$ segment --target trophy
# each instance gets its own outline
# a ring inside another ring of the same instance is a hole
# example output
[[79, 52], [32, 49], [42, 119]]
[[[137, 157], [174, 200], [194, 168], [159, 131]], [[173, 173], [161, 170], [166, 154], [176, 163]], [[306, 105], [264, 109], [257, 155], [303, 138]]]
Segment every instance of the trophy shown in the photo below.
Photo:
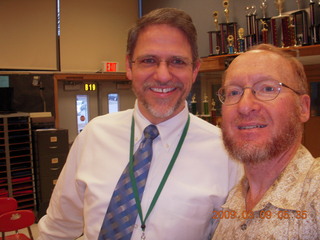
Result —
[[246, 16], [246, 23], [248, 34], [250, 35], [252, 31], [251, 28], [251, 19], [250, 21], [251, 17], [251, 8], [252, 7], [248, 6], [246, 8], [245, 6]]
[[233, 35], [229, 35], [227, 38], [228, 44], [228, 53], [230, 54], [234, 54], [234, 39]]
[[251, 17], [252, 33], [253, 36], [254, 34], [254, 44], [258, 44], [259, 42], [258, 26], [256, 16], [256, 7], [257, 6], [253, 5], [251, 7], [252, 12]]
[[212, 97], [212, 102], [211, 103], [212, 107], [212, 111], [216, 111], [215, 104], [216, 106], [216, 104], [213, 98]]
[[316, 7], [315, 2], [314, 0], [310, 0], [309, 4], [310, 16], [310, 22], [311, 44], [315, 44], [320, 43], [320, 0], [317, 6]]
[[295, 33], [296, 25], [295, 27], [294, 16], [292, 15], [290, 15], [289, 18], [288, 32], [289, 36], [288, 37], [292, 47], [292, 45], [295, 46], [302, 46], [301, 41], [299, 42], [297, 41], [295, 35], [296, 37]]
[[[237, 35], [237, 23], [235, 22], [229, 22], [229, 0], [223, 0], [224, 13], [226, 18], [226, 23], [220, 23], [220, 35], [221, 39], [220, 46], [220, 52], [221, 54], [225, 54], [229, 53], [228, 44], [228, 39], [227, 39], [229, 35], [233, 35], [233, 38], [236, 39]], [[237, 42], [238, 41], [234, 42], [234, 49], [237, 49]]]
[[243, 52], [245, 51], [245, 47], [244, 32], [244, 28], [239, 28], [238, 33], [238, 52]]
[[262, 42], [266, 44], [268, 43], [268, 29], [266, 20], [260, 19], [260, 20], [262, 27], [261, 34], [262, 32]]
[[226, 23], [229, 23], [229, 0], [224, 0], [223, 2], [224, 12], [226, 19]]
[[277, 46], [278, 47], [287, 47], [292, 46], [296, 43], [292, 42], [289, 25], [290, 25], [290, 20], [289, 15], [283, 14], [283, 5], [285, 0], [275, 0], [275, 4], [278, 10], [279, 14], [280, 15], [271, 18], [271, 27], [272, 41], [273, 45]]
[[247, 40], [247, 44], [249, 48], [250, 47], [258, 43], [259, 41], [258, 29], [258, 25], [256, 19], [256, 8], [253, 4], [252, 6], [248, 6], [245, 8], [246, 12], [246, 22], [248, 34], [248, 36], [246, 36]]
[[285, 0], [275, 0], [275, 3], [279, 13], [279, 16], [282, 16], [283, 6]]
[[308, 45], [310, 41], [309, 33], [308, 28], [308, 14], [306, 10], [300, 10], [300, 0], [296, 0], [297, 4], [298, 10], [291, 13], [290, 16], [290, 21], [289, 30], [291, 34], [292, 38], [291, 40], [294, 44], [296, 46]]
[[216, 49], [216, 54], [219, 55], [220, 53], [220, 46], [216, 46], [215, 51]]
[[203, 115], [209, 115], [209, 104], [207, 95], [204, 96], [203, 105]]
[[219, 31], [219, 26], [218, 15], [218, 11], [214, 11], [213, 14], [215, 29], [215, 31]]
[[296, 0], [297, 5], [297, 9], [300, 10], [300, 0]]
[[[217, 49], [217, 46], [220, 50], [221, 46], [221, 36], [219, 28], [218, 13], [218, 11], [214, 11], [212, 15], [214, 20], [213, 22], [214, 22], [215, 27], [215, 31], [210, 31], [208, 32], [209, 36], [209, 45], [210, 55], [215, 55], [213, 52], [213, 45], [214, 39], [213, 41], [213, 36], [215, 37], [216, 47]], [[218, 55], [219, 54], [219, 50], [218, 53], [216, 50], [216, 55]]]
[[191, 104], [191, 110], [192, 114], [196, 115], [197, 113], [197, 103], [195, 93], [192, 97]]
[[262, 11], [262, 18], [265, 19], [266, 19], [266, 15], [267, 5], [267, 0], [261, 0], [261, 4], [260, 7]]
[[212, 107], [211, 110], [211, 114], [212, 124], [216, 125], [216, 110], [215, 106], [216, 104], [214, 100], [214, 99], [213, 97], [211, 103]]
[[263, 43], [270, 43], [271, 41], [270, 36], [269, 38], [270, 33], [269, 29], [270, 23], [270, 18], [267, 18], [267, 9], [268, 5], [267, 4], [267, 0], [261, 0], [260, 9], [261, 9], [262, 17], [263, 18], [257, 19], [257, 29], [258, 39], [258, 43], [262, 42]]

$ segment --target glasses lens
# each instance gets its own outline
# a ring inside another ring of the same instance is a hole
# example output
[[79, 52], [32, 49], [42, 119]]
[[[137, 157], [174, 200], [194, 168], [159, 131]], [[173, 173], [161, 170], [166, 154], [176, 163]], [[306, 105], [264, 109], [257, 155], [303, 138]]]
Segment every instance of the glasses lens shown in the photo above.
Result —
[[243, 93], [243, 89], [241, 87], [235, 86], [227, 86], [222, 88], [221, 88], [218, 93], [219, 98], [221, 102], [227, 105], [229, 105], [237, 103], [240, 99]]
[[174, 57], [170, 58], [167, 62], [170, 67], [180, 69], [186, 68], [189, 65], [191, 65], [191, 61], [188, 60], [188, 59], [180, 57]]
[[143, 68], [148, 68], [153, 67], [158, 65], [159, 61], [156, 57], [150, 56], [142, 56], [144, 57], [139, 57], [134, 61], [137, 65], [138, 67]]
[[271, 80], [267, 80], [269, 81], [261, 81], [256, 83], [252, 88], [255, 93], [255, 96], [260, 100], [266, 101], [275, 99], [278, 95], [281, 89], [281, 84], [280, 86], [279, 82]]

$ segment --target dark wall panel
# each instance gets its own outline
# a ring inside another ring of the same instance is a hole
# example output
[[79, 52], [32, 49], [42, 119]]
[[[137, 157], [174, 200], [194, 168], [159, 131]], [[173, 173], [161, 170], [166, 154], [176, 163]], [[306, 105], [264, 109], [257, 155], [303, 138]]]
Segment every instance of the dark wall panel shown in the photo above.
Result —
[[[14, 111], [21, 112], [51, 112], [53, 116], [55, 115], [54, 108], [54, 101], [53, 78], [53, 74], [14, 74], [10, 75], [6, 74], [1, 74], [9, 77], [9, 86], [13, 88], [13, 92], [12, 107]], [[33, 84], [34, 76], [39, 76], [39, 86], [34, 86]]]

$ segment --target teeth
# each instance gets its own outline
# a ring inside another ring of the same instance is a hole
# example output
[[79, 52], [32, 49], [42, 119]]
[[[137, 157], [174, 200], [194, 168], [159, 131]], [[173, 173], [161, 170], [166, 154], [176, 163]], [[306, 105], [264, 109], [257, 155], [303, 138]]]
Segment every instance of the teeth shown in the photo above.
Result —
[[238, 129], [242, 130], [245, 129], [249, 129], [260, 128], [264, 128], [267, 126], [265, 125], [250, 125], [252, 126], [248, 126], [238, 127]]
[[167, 93], [174, 90], [176, 88], [163, 88], [165, 89], [161, 88], [151, 88], [154, 92], [165, 93]]

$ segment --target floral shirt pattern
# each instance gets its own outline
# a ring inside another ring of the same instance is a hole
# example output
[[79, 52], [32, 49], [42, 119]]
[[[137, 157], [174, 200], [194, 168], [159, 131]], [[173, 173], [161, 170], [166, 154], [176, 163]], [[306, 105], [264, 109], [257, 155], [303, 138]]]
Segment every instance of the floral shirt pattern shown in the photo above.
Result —
[[213, 218], [221, 220], [212, 239], [213, 240], [221, 239], [225, 240], [232, 239], [256, 239], [288, 239], [292, 240], [301, 239], [311, 240], [320, 239], [320, 158], [315, 159], [304, 146], [301, 145], [295, 156], [257, 205], [249, 212], [246, 211], [245, 202], [245, 198], [248, 188], [248, 180], [244, 177], [241, 181], [230, 193], [225, 204], [222, 206], [223, 210], [213, 212]]

